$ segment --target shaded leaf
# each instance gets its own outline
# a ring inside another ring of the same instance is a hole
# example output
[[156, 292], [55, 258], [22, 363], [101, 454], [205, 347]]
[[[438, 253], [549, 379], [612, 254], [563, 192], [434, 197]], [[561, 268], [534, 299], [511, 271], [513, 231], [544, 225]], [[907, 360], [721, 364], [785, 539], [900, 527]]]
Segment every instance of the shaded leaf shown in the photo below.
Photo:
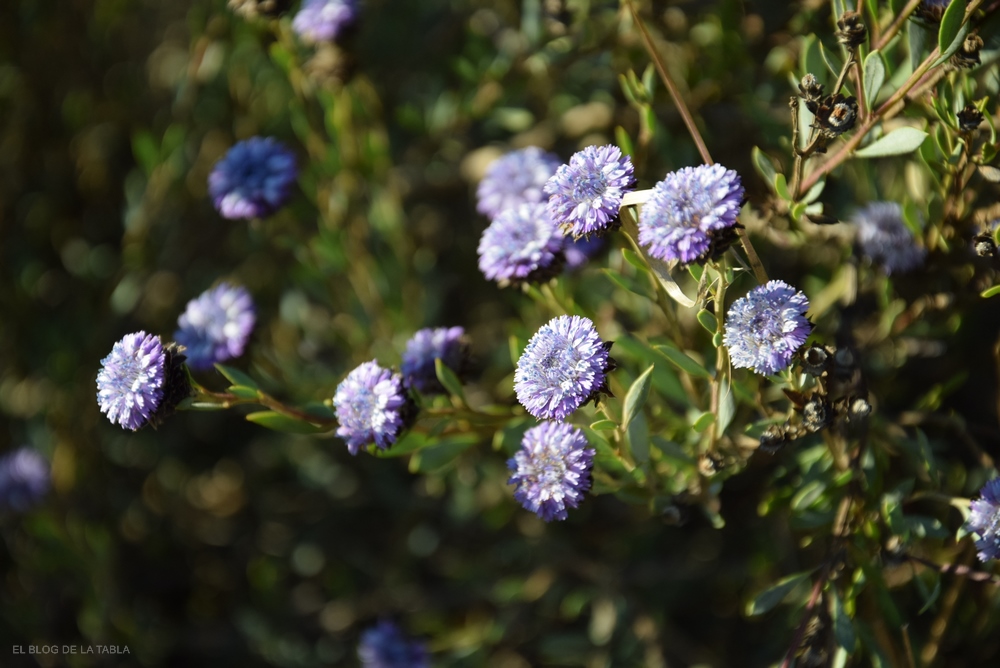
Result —
[[966, 3], [965, 0], [952, 0], [946, 9], [942, 17], [938, 34], [938, 46], [942, 56], [947, 53], [949, 49], [958, 36], [965, 18]]
[[792, 574], [784, 578], [755, 596], [746, 606], [746, 616], [754, 616], [764, 614], [778, 605], [790, 592], [803, 583], [807, 581], [813, 570]]
[[319, 427], [310, 423], [273, 411], [260, 411], [246, 415], [246, 420], [272, 430], [289, 433], [308, 434], [313, 434], [325, 431], [324, 428]]
[[253, 389], [259, 389], [258, 385], [254, 379], [241, 370], [231, 367], [216, 363], [214, 366], [221, 374], [235, 386], [241, 386]]
[[595, 422], [590, 425], [590, 429], [592, 429], [595, 431], [607, 431], [617, 429], [618, 425], [612, 420], [600, 420]]
[[453, 370], [448, 367], [440, 358], [434, 358], [435, 370], [437, 378], [444, 388], [452, 395], [464, 401], [464, 393], [461, 382]]
[[886, 69], [879, 50], [874, 50], [864, 59], [864, 86], [865, 98], [869, 103], [869, 105], [874, 105], [880, 90], [886, 78]]
[[676, 366], [687, 373], [694, 376], [708, 379], [711, 378], [711, 373], [705, 368], [683, 352], [669, 345], [658, 345], [653, 348], [665, 357]]
[[832, 617], [834, 636], [839, 647], [843, 648], [846, 652], [853, 652], [857, 640], [852, 621], [845, 611], [840, 597], [835, 588], [831, 587], [833, 608], [832, 613]]
[[912, 127], [901, 127], [884, 136], [866, 147], [855, 152], [854, 156], [860, 158], [871, 158], [905, 154], [914, 151], [921, 145], [928, 135], [928, 133]]
[[623, 429], [627, 430], [631, 422], [641, 411], [648, 397], [651, 381], [651, 376], [655, 366], [650, 366], [634, 381], [625, 396], [622, 420], [622, 425]]
[[752, 161], [757, 171], [767, 184], [773, 184], [777, 173], [776, 168], [770, 157], [761, 151], [758, 147], [754, 146], [752, 150]]

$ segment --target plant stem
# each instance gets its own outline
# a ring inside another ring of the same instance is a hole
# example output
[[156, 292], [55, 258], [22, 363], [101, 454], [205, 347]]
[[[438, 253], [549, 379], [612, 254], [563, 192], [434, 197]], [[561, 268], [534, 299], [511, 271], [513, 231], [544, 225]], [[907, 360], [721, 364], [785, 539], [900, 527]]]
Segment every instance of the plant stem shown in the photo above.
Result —
[[915, 10], [920, 4], [922, 0], [911, 0], [896, 17], [885, 31], [881, 35], [879, 39], [872, 46], [873, 50], [880, 50], [885, 47], [890, 40], [896, 35], [905, 23], [907, 19]]
[[192, 398], [197, 401], [204, 401], [228, 408], [240, 405], [259, 405], [286, 416], [321, 427], [332, 427], [338, 424], [336, 419], [312, 414], [287, 405], [258, 389], [256, 398], [243, 398], [227, 392], [216, 392], [210, 391], [197, 384], [194, 388], [195, 392]]

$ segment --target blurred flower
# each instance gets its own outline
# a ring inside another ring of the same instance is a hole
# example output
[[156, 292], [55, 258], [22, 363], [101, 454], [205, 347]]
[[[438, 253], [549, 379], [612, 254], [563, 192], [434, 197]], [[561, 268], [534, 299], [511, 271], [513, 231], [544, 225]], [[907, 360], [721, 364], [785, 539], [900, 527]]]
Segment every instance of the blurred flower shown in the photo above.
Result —
[[894, 272], [906, 272], [916, 268], [922, 264], [926, 251], [915, 243], [914, 236], [902, 220], [902, 209], [899, 204], [892, 202], [875, 202], [858, 211], [853, 220], [858, 226], [857, 241], [862, 255], [875, 263], [882, 265], [888, 275]]
[[750, 368], [763, 375], [773, 374], [787, 367], [808, 337], [812, 326], [804, 315], [809, 306], [808, 300], [804, 294], [780, 280], [774, 280], [753, 289], [746, 297], [736, 300], [729, 309], [725, 323], [724, 343], [729, 351], [732, 363], [736, 368]]
[[600, 252], [606, 246], [606, 239], [601, 237], [581, 238], [575, 240], [568, 236], [564, 238], [564, 244], [563, 251], [568, 269], [578, 269], [587, 263], [592, 257]]
[[567, 508], [576, 508], [586, 491], [591, 488], [591, 472], [595, 450], [588, 447], [588, 443], [581, 429], [566, 423], [547, 421], [525, 432], [521, 448], [506, 464], [513, 473], [507, 483], [516, 486], [514, 497], [526, 509], [537, 514], [543, 521], [564, 520], [567, 516]]
[[306, 0], [302, 7], [295, 16], [292, 23], [292, 29], [299, 37], [308, 42], [326, 42], [335, 40], [342, 34], [345, 29], [356, 21], [358, 10], [358, 4], [356, 0]]
[[944, 13], [950, 4], [951, 0], [922, 0], [912, 15], [914, 18], [921, 19], [926, 23], [930, 23], [935, 24], [940, 23]]
[[549, 197], [542, 191], [547, 181], [556, 171], [560, 164], [558, 156], [533, 146], [507, 153], [490, 164], [477, 189], [477, 211], [492, 219], [505, 210], [524, 204], [544, 203]]
[[639, 243], [648, 248], [651, 256], [667, 261], [676, 260], [682, 263], [689, 263], [706, 257], [710, 250], [715, 236], [719, 231], [733, 228], [736, 224], [744, 193], [740, 178], [736, 172], [716, 164], [682, 168], [669, 174], [653, 188], [652, 194], [641, 210], [639, 225]]
[[427, 648], [424, 642], [407, 638], [395, 623], [387, 620], [382, 621], [363, 632], [358, 648], [358, 656], [364, 668], [429, 668], [430, 664]]
[[291, 4], [291, 0], [229, 0], [228, 5], [234, 12], [246, 18], [251, 19], [258, 17], [256, 16], [276, 17], [288, 10]]
[[333, 399], [336, 416], [340, 424], [336, 434], [346, 440], [350, 454], [357, 454], [360, 447], [374, 442], [380, 449], [387, 449], [396, 441], [407, 420], [409, 401], [402, 386], [401, 376], [379, 366], [376, 360], [358, 365], [338, 386]]
[[574, 154], [568, 164], [562, 164], [544, 186], [544, 192], [549, 194], [548, 207], [554, 220], [564, 227], [566, 234], [576, 237], [598, 233], [602, 234], [618, 220], [619, 210], [624, 194], [634, 189], [635, 184], [634, 171], [630, 158], [614, 145], [588, 147]]
[[184, 346], [188, 364], [192, 369], [206, 369], [218, 362], [241, 356], [255, 323], [255, 308], [250, 294], [244, 287], [222, 283], [216, 287], [205, 292], [188, 303], [185, 311], [178, 319], [178, 330], [174, 335], [175, 342]]
[[517, 363], [514, 385], [518, 400], [530, 414], [539, 419], [563, 419], [602, 391], [608, 393], [606, 373], [614, 367], [608, 353], [610, 343], [602, 342], [592, 322], [585, 317], [564, 315], [554, 318], [540, 328], [530, 340]]
[[290, 196], [290, 190], [298, 174], [294, 156], [284, 144], [272, 138], [254, 137], [236, 144], [216, 164], [208, 179], [209, 192], [215, 207], [223, 217], [232, 219], [265, 217], [284, 205]]
[[0, 457], [0, 509], [10, 509], [16, 511], [23, 511], [28, 509], [40, 500], [48, 491], [50, 484], [50, 474], [48, 462], [35, 450], [29, 447], [22, 447]]
[[480, 269], [487, 278], [503, 284], [514, 282], [540, 280], [559, 272], [563, 263], [563, 236], [544, 204], [522, 204], [515, 208], [504, 210], [494, 219], [482, 235], [478, 248]]
[[441, 359], [443, 364], [460, 376], [464, 365], [466, 351], [462, 339], [465, 333], [463, 327], [427, 328], [417, 331], [407, 343], [402, 358], [401, 371], [405, 387], [414, 387], [422, 393], [443, 393], [445, 390], [437, 378], [434, 360]]
[[1000, 477], [987, 482], [980, 491], [980, 498], [972, 501], [970, 507], [970, 513], [967, 523], [967, 528], [981, 537], [976, 540], [979, 559], [983, 562], [994, 559], [1000, 559]]
[[101, 412], [105, 413], [112, 422], [134, 431], [147, 424], [164, 397], [164, 382], [167, 357], [159, 337], [141, 331], [127, 335], [113, 346], [111, 353], [101, 361], [102, 365], [97, 377], [98, 401]]

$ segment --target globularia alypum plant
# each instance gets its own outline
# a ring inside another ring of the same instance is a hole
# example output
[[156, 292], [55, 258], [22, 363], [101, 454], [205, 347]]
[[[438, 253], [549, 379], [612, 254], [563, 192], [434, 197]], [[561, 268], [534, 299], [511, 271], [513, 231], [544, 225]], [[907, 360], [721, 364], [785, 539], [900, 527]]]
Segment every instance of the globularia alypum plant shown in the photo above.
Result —
[[[698, 513], [718, 529], [726, 523], [725, 485], [751, 468], [773, 481], [757, 503], [759, 514], [784, 516], [802, 549], [786, 561], [789, 570], [746, 601], [745, 615], [763, 615], [782, 603], [795, 607], [781, 665], [908, 665], [932, 665], [942, 645], [943, 631], [929, 631], [915, 650], [906, 624], [929, 609], [945, 627], [964, 584], [986, 588], [996, 609], [994, 561], [1000, 557], [1000, 490], [988, 455], [960, 419], [936, 412], [953, 386], [928, 386], [912, 410], [883, 404], [878, 391], [890, 369], [915, 382], [921, 365], [941, 346], [958, 345], [957, 326], [934, 316], [939, 293], [966, 305], [998, 295], [996, 114], [995, 1], [832, 2], [831, 22], [799, 41], [798, 65], [788, 69], [785, 140], [733, 160], [754, 167], [763, 180], [713, 160], [702, 121], [692, 112], [640, 2], [623, 1], [618, 18], [651, 62], [644, 76], [621, 72], [622, 95], [640, 121], [636, 138], [619, 126], [614, 143], [586, 142], [568, 155], [522, 141], [485, 167], [476, 189], [479, 270], [520, 304], [526, 330], [510, 333], [510, 368], [503, 387], [466, 396], [464, 383], [477, 383], [465, 329], [455, 323], [416, 331], [399, 353], [399, 371], [378, 358], [341, 370], [326, 394], [299, 408], [278, 400], [229, 362], [243, 354], [258, 316], [247, 289], [223, 282], [188, 304], [171, 339], [136, 331], [116, 343], [97, 376], [98, 403], [110, 420], [130, 430], [159, 425], [174, 410], [261, 406], [245, 418], [270, 429], [302, 433], [335, 432], [351, 454], [416, 458], [445, 442], [496, 449], [508, 461], [510, 497], [546, 522], [569, 520], [595, 495], [615, 495], [655, 521], [677, 522]], [[232, 219], [266, 219], [294, 196], [300, 153], [272, 138], [253, 137], [236, 144], [214, 168], [207, 189], [219, 214]], [[322, 56], [356, 20], [360, 3], [308, 0], [290, 24], [296, 38], [276, 22], [275, 33], [306, 104], [351, 86], [342, 54]], [[682, 165], [654, 112], [654, 70], [697, 151]], [[952, 475], [951, 453], [931, 448], [926, 429], [941, 427], [976, 450], [983, 466]], [[382, 634], [408, 648], [396, 627], [387, 622], [366, 634], [360, 656], [371, 666]], [[580, 289], [582, 273], [603, 280], [614, 296], [602, 303]], [[274, 3], [229, 2], [247, 16], [264, 21]], [[784, 257], [795, 253], [820, 267], [811, 273]], [[410, 665], [426, 665], [426, 652], [415, 644]], [[902, 586], [921, 612], [897, 604]], [[300, 69], [292, 54], [317, 50]], [[648, 169], [659, 163], [675, 164], [666, 174]]]

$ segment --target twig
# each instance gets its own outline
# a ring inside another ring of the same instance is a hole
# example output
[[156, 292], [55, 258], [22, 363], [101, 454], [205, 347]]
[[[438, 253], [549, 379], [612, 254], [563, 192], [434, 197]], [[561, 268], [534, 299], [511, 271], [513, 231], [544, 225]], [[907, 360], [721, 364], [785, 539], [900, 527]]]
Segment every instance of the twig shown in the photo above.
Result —
[[920, 4], [922, 0], [911, 0], [896, 17], [890, 25], [882, 34], [878, 40], [872, 46], [873, 50], [881, 50], [899, 31], [905, 23], [907, 19], [915, 10]]

